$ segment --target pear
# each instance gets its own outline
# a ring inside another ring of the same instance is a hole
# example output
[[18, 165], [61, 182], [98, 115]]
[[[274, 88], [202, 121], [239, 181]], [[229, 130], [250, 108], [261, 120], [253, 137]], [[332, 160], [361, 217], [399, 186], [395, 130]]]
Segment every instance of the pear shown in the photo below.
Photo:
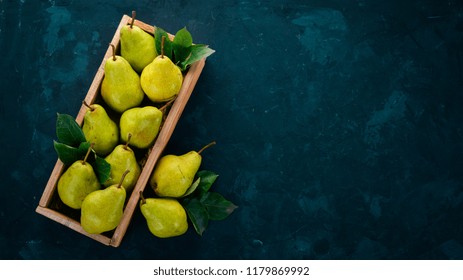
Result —
[[84, 159], [74, 162], [60, 177], [57, 186], [59, 196], [63, 203], [74, 209], [81, 209], [82, 202], [87, 195], [101, 188], [97, 177], [91, 165], [86, 162], [92, 148], [90, 146]]
[[122, 187], [122, 183], [129, 170], [126, 170], [119, 183], [101, 190], [95, 191], [86, 196], [82, 204], [81, 213], [81, 226], [87, 233], [94, 234], [98, 234], [115, 229], [118, 225], [123, 215], [123, 209], [126, 197], [126, 192], [124, 187]]
[[132, 108], [140, 105], [144, 97], [144, 93], [140, 84], [140, 78], [136, 72], [132, 68], [128, 61], [122, 57], [115, 55], [115, 47], [111, 44], [113, 52], [112, 58], [108, 58], [105, 63], [105, 68], [104, 66], [105, 74], [101, 86], [101, 95], [106, 104], [116, 112], [121, 113], [130, 108]]
[[120, 127], [121, 139], [126, 142], [128, 141], [127, 137], [130, 133], [132, 135], [130, 145], [137, 148], [144, 149], [149, 147], [153, 144], [155, 139], [159, 132], [160, 126], [162, 121], [163, 113], [160, 109], [152, 106], [146, 106], [144, 107], [139, 107], [130, 109], [124, 112], [121, 116], [119, 125]]
[[149, 198], [145, 199], [140, 191], [141, 200], [140, 203], [140, 209], [146, 220], [149, 229], [152, 234], [160, 238], [166, 238], [178, 236], [184, 234], [188, 228], [187, 215], [185, 210], [181, 204], [176, 199], [168, 198]]
[[119, 130], [116, 123], [109, 117], [105, 109], [101, 105], [97, 104], [88, 105], [84, 100], [84, 105], [88, 107], [88, 109], [84, 117], [84, 123], [82, 129], [85, 136], [86, 140], [94, 144], [93, 148], [97, 154], [103, 156], [109, 154], [114, 148], [118, 144], [119, 138]]
[[102, 185], [108, 187], [120, 181], [125, 170], [131, 170], [131, 172], [127, 175], [121, 185], [125, 188], [126, 192], [130, 192], [134, 187], [141, 173], [141, 169], [138, 163], [134, 152], [128, 145], [131, 138], [131, 133], [128, 136], [128, 141], [123, 145], [121, 144], [115, 147], [115, 148], [105, 159], [111, 166], [111, 171], [110, 178]]
[[153, 173], [150, 178], [149, 183], [157, 195], [161, 197], [172, 197], [177, 198], [183, 196], [187, 190], [192, 184], [195, 176], [201, 164], [202, 158], [201, 153], [207, 148], [215, 144], [215, 142], [212, 142], [207, 145], [197, 152], [195, 151], [191, 151], [185, 154], [177, 156], [178, 155], [164, 155], [159, 161]]
[[[183, 77], [180, 68], [176, 65], [166, 56], [163, 55], [163, 46], [161, 49], [161, 55], [157, 56], [154, 60], [143, 69], [140, 78], [141, 87], [150, 100], [154, 102], [162, 102], [170, 100], [176, 97], [180, 90], [183, 82]], [[162, 41], [164, 42], [165, 37], [162, 37]]]
[[122, 27], [120, 32], [121, 52], [121, 56], [127, 60], [136, 72], [141, 73], [146, 66], [153, 61], [157, 54], [154, 37], [146, 32], [138, 26], [134, 26], [135, 16], [136, 15], [135, 11], [132, 11], [132, 20], [130, 24]]

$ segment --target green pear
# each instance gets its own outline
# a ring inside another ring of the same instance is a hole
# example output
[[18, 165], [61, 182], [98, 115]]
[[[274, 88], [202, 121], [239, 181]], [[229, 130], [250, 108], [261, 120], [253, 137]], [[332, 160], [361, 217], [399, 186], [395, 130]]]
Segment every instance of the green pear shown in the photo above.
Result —
[[181, 204], [176, 199], [168, 198], [143, 198], [141, 193], [140, 210], [145, 218], [149, 229], [152, 234], [160, 238], [166, 238], [178, 236], [184, 234], [188, 228], [187, 215], [185, 210]]
[[192, 184], [195, 176], [201, 164], [202, 160], [201, 153], [207, 148], [215, 144], [215, 142], [211, 142], [199, 151], [191, 151], [182, 155], [164, 155], [159, 161], [153, 173], [150, 178], [149, 183], [157, 195], [161, 197], [172, 197], [177, 198], [183, 196], [187, 190]]
[[91, 234], [98, 234], [115, 229], [121, 221], [123, 214], [123, 209], [126, 197], [126, 192], [124, 187], [122, 187], [122, 182], [129, 171], [126, 170], [119, 183], [108, 187], [104, 189], [95, 191], [86, 196], [82, 204], [81, 213], [81, 227], [87, 232]]
[[60, 177], [57, 184], [58, 194], [63, 203], [74, 209], [80, 209], [84, 198], [89, 194], [100, 189], [100, 185], [97, 177], [91, 165], [86, 161], [91, 150], [90, 146], [84, 159], [74, 162]]
[[101, 105], [97, 104], [88, 105], [84, 100], [84, 104], [88, 107], [88, 109], [84, 117], [84, 121], [82, 129], [83, 132], [87, 141], [95, 144], [94, 145], [93, 148], [97, 154], [102, 156], [106, 155], [111, 152], [118, 143], [119, 139], [119, 130], [116, 123], [109, 117], [105, 109]]
[[128, 141], [127, 137], [130, 133], [132, 136], [130, 141], [130, 145], [137, 148], [144, 149], [149, 147], [153, 144], [155, 139], [159, 132], [160, 126], [162, 121], [163, 113], [160, 109], [152, 106], [147, 106], [143, 107], [139, 107], [130, 109], [124, 112], [121, 116], [119, 125], [120, 127], [121, 139], [126, 142]]
[[113, 54], [112, 58], [108, 58], [105, 63], [105, 74], [101, 86], [101, 95], [106, 104], [107, 104], [116, 112], [121, 113], [130, 108], [132, 108], [140, 105], [144, 97], [144, 93], [140, 84], [140, 77], [132, 68], [128, 61], [122, 57], [115, 54], [115, 47], [111, 44], [113, 50]]
[[122, 176], [127, 169], [132, 171], [127, 175], [122, 183], [123, 187], [125, 188], [126, 192], [130, 192], [134, 188], [141, 173], [141, 169], [138, 163], [134, 152], [128, 145], [132, 135], [129, 135], [126, 144], [116, 146], [115, 148], [105, 159], [111, 166], [111, 171], [110, 177], [103, 185], [107, 187], [116, 184], [121, 180]]
[[139, 27], [133, 25], [135, 20], [135, 10], [132, 13], [132, 20], [130, 24], [122, 27], [120, 32], [121, 52], [121, 56], [127, 60], [136, 72], [141, 73], [144, 68], [150, 63], [152, 62], [157, 55], [155, 44], [154, 36], [149, 34]]
[[170, 100], [176, 97], [180, 90], [183, 82], [183, 76], [179, 67], [172, 62], [167, 56], [164, 56], [162, 50], [161, 55], [157, 56], [154, 60], [143, 69], [140, 78], [141, 87], [150, 100], [154, 102], [162, 102]]

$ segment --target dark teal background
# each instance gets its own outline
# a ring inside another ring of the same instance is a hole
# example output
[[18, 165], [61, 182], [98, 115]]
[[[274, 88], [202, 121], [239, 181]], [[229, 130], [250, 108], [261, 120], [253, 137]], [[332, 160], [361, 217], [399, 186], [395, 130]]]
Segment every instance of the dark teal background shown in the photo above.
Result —
[[[5, 259], [463, 259], [463, 3], [459, 1], [383, 1], [355, 0], [282, 1], [73, 1], [1, 0], [0, 5], [0, 129], [1, 133], [0, 258]], [[76, 115], [122, 15], [130, 13], [133, 8], [140, 20], [163, 28], [172, 33], [186, 26], [196, 42], [208, 44], [217, 51], [208, 60], [191, 98], [166, 150], [171, 153], [183, 153], [215, 140], [218, 144], [205, 152], [202, 168], [214, 171], [220, 175], [213, 188], [240, 207], [227, 220], [211, 222], [202, 238], [191, 229], [182, 237], [164, 240], [151, 236], [138, 209], [119, 248], [106, 247], [34, 212], [57, 158], [52, 143], [57, 112]]]

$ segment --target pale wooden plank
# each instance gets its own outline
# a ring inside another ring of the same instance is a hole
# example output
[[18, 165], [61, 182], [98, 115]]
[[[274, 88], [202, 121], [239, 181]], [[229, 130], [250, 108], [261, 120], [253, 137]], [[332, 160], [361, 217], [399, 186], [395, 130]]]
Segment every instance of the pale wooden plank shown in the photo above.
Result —
[[63, 170], [63, 163], [58, 159], [53, 169], [45, 188], [43, 193], [39, 202], [40, 207], [47, 207], [50, 205], [53, 194], [55, 192], [57, 180], [59, 179]]

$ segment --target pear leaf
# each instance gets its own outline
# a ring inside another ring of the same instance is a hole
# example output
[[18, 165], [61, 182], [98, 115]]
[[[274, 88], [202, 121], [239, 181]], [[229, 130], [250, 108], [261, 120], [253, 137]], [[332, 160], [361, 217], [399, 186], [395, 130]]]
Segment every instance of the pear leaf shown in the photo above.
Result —
[[195, 180], [191, 186], [187, 189], [185, 193], [182, 197], [185, 197], [191, 194], [196, 190], [200, 183], [201, 179], [202, 178], [197, 178], [199, 179]]
[[164, 55], [165, 55], [174, 62], [173, 60], [172, 53], [173, 44], [171, 40], [169, 38], [168, 33], [161, 28], [160, 27], [156, 27], [155, 32], [155, 41], [156, 49], [158, 54], [161, 55], [162, 51], [161, 44], [162, 46], [162, 39], [163, 35], [165, 37], [164, 46]]
[[173, 42], [173, 46], [174, 56], [175, 62], [179, 62], [183, 61], [187, 59], [191, 52], [192, 41], [192, 37], [189, 31], [188, 31], [185, 26], [184, 28], [180, 29], [175, 35]]
[[190, 199], [185, 199], [182, 204], [186, 211], [188, 216], [194, 227], [196, 232], [201, 236], [202, 236], [208, 225], [208, 221], [209, 219], [207, 210], [201, 203], [198, 199], [194, 198]]
[[184, 47], [188, 47], [192, 45], [193, 41], [192, 37], [189, 31], [188, 31], [185, 26], [184, 28], [180, 29], [175, 35], [173, 42], [174, 44], [179, 45]]
[[56, 131], [57, 137], [59, 142], [73, 147], [77, 147], [81, 143], [86, 141], [85, 135], [82, 131], [81, 127], [80, 127], [72, 116], [65, 114], [59, 114], [58, 112], [57, 116], [56, 127]]
[[92, 165], [99, 180], [100, 184], [104, 184], [110, 177], [111, 173], [111, 165], [103, 158], [96, 155], [95, 160]]
[[86, 142], [82, 142], [79, 146], [78, 148], [73, 147], [56, 141], [52, 141], [54, 142], [54, 147], [58, 155], [58, 157], [65, 165], [69, 165], [73, 163], [78, 160], [82, 160], [84, 157], [87, 151], [90, 146], [90, 143]]
[[86, 141], [81, 143], [80, 143], [78, 148], [79, 150], [82, 154], [83, 155], [81, 159], [83, 159], [89, 148], [90, 148], [91, 144], [91, 143]]
[[211, 49], [206, 45], [202, 44], [196, 44], [191, 46], [191, 52], [187, 59], [184, 60], [179, 63], [179, 67], [180, 67], [182, 71], [186, 70], [189, 66], [198, 61], [209, 56], [215, 52], [215, 50]]
[[238, 206], [227, 200], [220, 194], [216, 192], [207, 192], [201, 197], [200, 202], [206, 209], [210, 220], [222, 220], [228, 217]]
[[210, 189], [212, 185], [215, 181], [219, 175], [211, 171], [203, 170], [199, 171], [198, 171], [196, 175], [201, 179], [197, 188], [198, 189], [200, 193], [206, 193]]

